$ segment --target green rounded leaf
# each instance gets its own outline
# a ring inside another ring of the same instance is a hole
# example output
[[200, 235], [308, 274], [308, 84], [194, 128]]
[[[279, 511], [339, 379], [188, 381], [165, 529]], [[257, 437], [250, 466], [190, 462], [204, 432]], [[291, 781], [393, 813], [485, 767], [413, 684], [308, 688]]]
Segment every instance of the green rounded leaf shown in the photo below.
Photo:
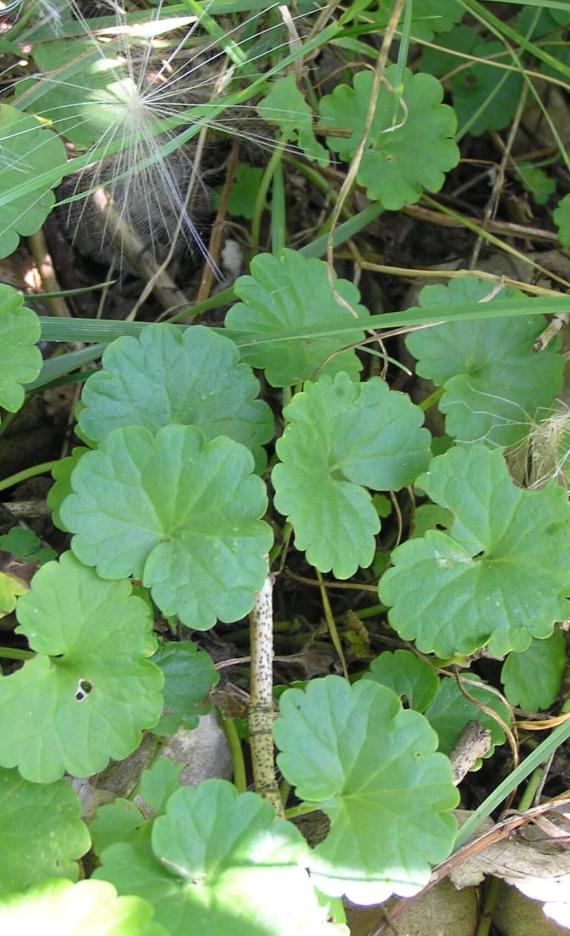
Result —
[[7, 573], [0, 572], [0, 618], [12, 612], [16, 606], [18, 597], [27, 591], [27, 583], [15, 575]]
[[[265, 170], [259, 166], [250, 166], [249, 164], [239, 162], [236, 168], [232, 186], [228, 201], [228, 213], [235, 217], [240, 217], [250, 220], [254, 217], [256, 197]], [[213, 194], [213, 205], [217, 210], [221, 202], [221, 192], [216, 190]]]
[[148, 822], [143, 816], [140, 810], [132, 801], [119, 797], [113, 802], [104, 804], [98, 808], [95, 818], [90, 824], [90, 829], [95, 855], [100, 856], [105, 849], [116, 843], [139, 842], [141, 834], [148, 834]]
[[[55, 197], [50, 188], [34, 188], [35, 178], [48, 170], [61, 166], [61, 176], [53, 182], [52, 188], [61, 180], [66, 162], [66, 151], [63, 143], [57, 135], [39, 123], [36, 118], [25, 114], [8, 104], [0, 104], [0, 137], [1, 141], [0, 180], [0, 191], [4, 196], [30, 182], [30, 191], [12, 197], [0, 207], [0, 258], [7, 257], [17, 249], [20, 237], [35, 234], [42, 226], [55, 204]], [[36, 374], [28, 379], [35, 379]]]
[[[482, 64], [473, 64], [473, 66], [459, 70], [449, 79], [453, 94], [453, 103], [460, 129], [466, 128], [470, 134], [478, 136], [489, 130], [500, 130], [508, 126], [514, 116], [520, 97], [524, 77], [517, 71], [502, 70]], [[473, 56], [482, 60], [498, 57], [498, 61], [504, 64], [511, 64], [511, 60], [502, 42], [483, 42], [474, 44], [470, 51]]]
[[133, 118], [128, 123], [128, 109], [137, 93], [136, 82], [128, 76], [123, 57], [115, 54], [105, 55], [102, 46], [97, 42], [75, 38], [72, 44], [66, 39], [36, 43], [33, 49], [35, 63], [42, 73], [43, 93], [37, 101], [32, 93], [30, 105], [24, 92], [18, 104], [23, 109], [33, 107], [34, 113], [47, 119], [54, 125], [60, 135], [84, 149], [103, 140], [109, 142], [121, 128], [125, 134], [134, 132]]
[[570, 193], [559, 202], [553, 213], [553, 219], [558, 230], [558, 237], [560, 244], [564, 247], [570, 247]]
[[153, 434], [140, 426], [116, 430], [101, 443], [99, 451], [84, 453], [71, 478], [73, 493], [60, 508], [64, 525], [75, 534], [71, 548], [83, 563], [96, 566], [101, 576], [116, 579], [131, 576], [141, 579], [164, 614], [177, 616], [191, 628], [205, 630], [213, 626], [217, 618], [228, 623], [242, 618], [252, 609], [255, 593], [261, 588], [267, 571], [267, 554], [272, 542], [271, 527], [257, 519], [263, 515], [267, 505], [264, 483], [253, 473], [253, 455], [242, 445], [224, 437], [207, 442], [199, 428], [172, 424]]
[[[422, 70], [438, 77], [447, 76], [458, 64], [458, 53], [464, 53], [468, 55], [479, 40], [477, 32], [469, 27], [461, 24], [455, 26], [450, 30], [438, 36], [437, 44], [433, 46], [424, 46], [421, 57], [421, 66]], [[453, 50], [453, 54], [445, 50]], [[439, 0], [434, 0], [441, 6]]]
[[324, 573], [331, 569], [338, 578], [350, 578], [359, 566], [366, 567], [373, 561], [376, 534], [380, 528], [380, 521], [367, 488], [378, 490], [395, 490], [411, 483], [430, 460], [430, 433], [422, 427], [423, 413], [403, 394], [391, 391], [379, 377], [362, 384], [354, 383], [346, 373], [339, 373], [334, 379], [325, 375], [315, 384], [307, 382], [303, 392], [296, 394], [284, 411], [289, 424], [277, 445], [277, 452], [282, 463], [274, 468], [272, 478], [276, 493], [274, 506], [294, 524], [296, 548], [307, 551], [307, 560]]
[[142, 772], [139, 787], [139, 794], [148, 806], [156, 814], [165, 812], [169, 798], [180, 786], [180, 775], [184, 767], [183, 763], [175, 763], [167, 757], [160, 757]]
[[[538, 411], [551, 408], [562, 387], [564, 360], [558, 352], [559, 343], [554, 341], [538, 355], [532, 345], [547, 323], [541, 315], [524, 317], [500, 317], [476, 321], [449, 322], [406, 336], [407, 349], [418, 359], [417, 374], [432, 380], [446, 391], [438, 406], [446, 416], [446, 433], [464, 442], [485, 441], [493, 445], [512, 445], [528, 435]], [[420, 292], [419, 303], [422, 307], [445, 307], [451, 304], [482, 301], [489, 293], [489, 285], [475, 278], [455, 281], [446, 286], [427, 286]], [[504, 290], [487, 304], [496, 304], [499, 313], [501, 300], [517, 297], [523, 302], [531, 301], [512, 290]]]
[[405, 698], [409, 707], [423, 713], [432, 700], [438, 688], [438, 679], [435, 671], [429, 663], [423, 660], [410, 651], [400, 649], [393, 652], [384, 652], [370, 662], [369, 671], [363, 675], [363, 679], [370, 679], [393, 690], [397, 695]]
[[410, 538], [415, 538], [423, 536], [428, 530], [433, 529], [448, 530], [453, 520], [453, 514], [446, 509], [432, 504], [427, 503], [421, 505], [414, 510], [413, 523], [413, 529], [410, 534]]
[[[366, 188], [369, 199], [380, 200], [387, 210], [396, 210], [418, 201], [423, 191], [438, 192], [444, 184], [445, 173], [457, 165], [460, 154], [454, 139], [456, 120], [454, 111], [443, 103], [443, 85], [431, 75], [422, 73], [412, 74], [407, 68], [400, 79], [399, 66], [393, 65], [386, 69], [385, 80], [380, 90], [373, 123], [368, 138], [368, 146], [364, 153], [356, 180]], [[320, 129], [326, 132], [329, 127], [350, 131], [348, 135], [327, 137], [327, 145], [348, 163], [354, 156], [365, 129], [373, 82], [373, 73], [369, 70], [355, 74], [352, 87], [341, 83], [331, 94], [321, 99], [319, 109], [322, 119]]]
[[[0, 283], [0, 406], [11, 412], [15, 412], [23, 405], [25, 393], [22, 385], [33, 381], [39, 374], [42, 364], [42, 355], [36, 344], [39, 340], [41, 332], [39, 320], [35, 313], [23, 305], [24, 299], [22, 295], [9, 286]], [[0, 168], [0, 191], [2, 191], [2, 172]], [[2, 243], [2, 235], [0, 231], [0, 252]], [[0, 116], [3, 110], [0, 104]]]
[[9, 552], [15, 559], [21, 562], [32, 562], [40, 565], [57, 557], [55, 550], [42, 545], [42, 541], [32, 530], [19, 526], [11, 528], [6, 534], [0, 536], [0, 550]]
[[560, 691], [563, 677], [567, 662], [566, 637], [562, 631], [556, 630], [548, 638], [541, 640], [535, 639], [523, 653], [511, 653], [506, 659], [501, 672], [501, 680], [505, 688], [505, 693], [510, 703], [531, 712], [549, 708], [556, 700]]
[[206, 714], [211, 709], [206, 701], [210, 689], [219, 682], [219, 675], [209, 654], [197, 648], [190, 640], [177, 643], [170, 642], [163, 645], [152, 658], [154, 663], [159, 666], [165, 676], [165, 683], [163, 691], [164, 703], [163, 716], [153, 730], [155, 734], [171, 735], [181, 727], [191, 729], [197, 727], [200, 716]]
[[470, 448], [456, 447], [433, 460], [427, 473], [419, 478], [417, 484], [435, 503], [452, 511], [455, 519], [448, 533], [430, 530], [423, 538], [412, 539], [392, 552], [394, 567], [386, 572], [379, 584], [380, 601], [391, 607], [388, 620], [403, 640], [415, 640], [419, 650], [444, 657], [471, 653], [487, 644], [490, 655], [500, 657], [512, 650], [527, 650], [532, 637], [549, 637], [556, 622], [569, 616], [570, 571], [567, 559], [570, 549], [570, 508], [565, 491], [552, 485], [538, 492], [519, 489], [510, 478], [502, 453], [476, 444]]
[[297, 144], [308, 158], [319, 162], [322, 167], [328, 166], [329, 160], [327, 151], [316, 139], [313, 126], [313, 112], [299, 89], [294, 75], [290, 74], [286, 77], [278, 79], [271, 84], [269, 93], [257, 106], [258, 113], [262, 120], [280, 127], [283, 138]]
[[152, 846], [115, 845], [105, 851], [95, 877], [111, 880], [121, 892], [144, 895], [154, 905], [157, 920], [167, 926], [171, 936], [186, 936], [190, 933], [206, 933], [210, 936], [273, 936], [345, 934], [347, 929], [328, 924], [326, 908], [321, 907], [305, 868], [308, 859], [306, 843], [292, 823], [277, 819], [271, 806], [254, 793], [238, 794], [234, 786], [222, 780], [206, 780], [196, 788], [183, 787], [170, 797], [166, 814], [153, 821]]
[[152, 920], [153, 910], [147, 902], [137, 897], [118, 897], [114, 887], [104, 881], [84, 880], [75, 884], [65, 880], [47, 881], [25, 894], [19, 894], [7, 897], [0, 901], [0, 932], [7, 934], [41, 934], [45, 936], [119, 936], [167, 936], [168, 931]]
[[538, 204], [546, 204], [551, 196], [556, 190], [557, 185], [555, 179], [547, 174], [545, 171], [529, 163], [518, 163], [516, 169], [516, 176], [522, 184], [524, 189], [531, 194], [534, 200]]
[[2, 844], [0, 851], [0, 900], [4, 895], [25, 890], [47, 878], [64, 877], [76, 880], [78, 876], [77, 860], [90, 849], [90, 837], [87, 828], [80, 818], [81, 804], [73, 789], [64, 781], [41, 785], [29, 783], [16, 771], [0, 769], [0, 840]]
[[112, 430], [129, 426], [141, 426], [153, 432], [171, 423], [199, 425], [208, 440], [223, 435], [242, 443], [252, 450], [258, 463], [263, 464], [265, 454], [260, 446], [272, 438], [274, 431], [273, 417], [268, 404], [256, 399], [260, 386], [248, 366], [239, 362], [239, 351], [232, 341], [201, 325], [183, 330], [173, 325], [162, 324], [145, 327], [138, 338], [124, 336], [111, 343], [103, 355], [102, 369], [87, 379], [81, 398], [83, 406], [78, 418], [80, 429], [91, 439], [100, 443]]
[[163, 674], [148, 658], [154, 643], [148, 609], [144, 601], [131, 595], [130, 583], [99, 580], [94, 571], [81, 565], [71, 553], [65, 553], [58, 562], [47, 563], [33, 577], [31, 589], [17, 602], [18, 632], [25, 635], [37, 656], [10, 675], [0, 679], [0, 765], [18, 768], [25, 778], [36, 783], [49, 783], [67, 773], [81, 777], [100, 772], [111, 758], [121, 760], [138, 747], [143, 729], [152, 727], [161, 715]]
[[459, 799], [451, 779], [449, 759], [436, 752], [437, 737], [422, 714], [402, 708], [396, 693], [367, 679], [352, 685], [336, 676], [313, 680], [304, 691], [290, 688], [280, 699], [281, 716], [274, 725], [275, 740], [281, 751], [278, 757], [279, 767], [300, 798], [323, 810], [332, 822], [328, 837], [316, 847], [311, 862], [311, 876], [320, 890], [334, 897], [343, 894], [356, 903], [382, 902], [393, 892], [407, 897], [419, 891], [428, 881], [431, 866], [449, 855], [457, 829], [451, 811]]
[[[335, 280], [333, 289], [329, 281], [326, 263], [315, 259], [307, 259], [295, 251], [283, 249], [277, 258], [269, 254], [258, 254], [251, 263], [251, 275], [240, 277], [234, 285], [234, 291], [243, 302], [231, 307], [224, 323], [234, 337], [252, 340], [241, 347], [242, 358], [254, 367], [265, 369], [267, 381], [273, 386], [284, 387], [311, 377], [318, 367], [321, 373], [333, 374], [344, 370], [355, 378], [363, 367], [354, 351], [337, 352], [346, 345], [346, 335], [326, 337], [326, 333], [338, 325], [345, 325], [351, 316], [342, 300], [363, 320], [362, 337], [365, 331], [368, 312], [361, 304], [358, 290], [346, 280]], [[283, 340], [282, 334], [298, 331], [300, 337]], [[350, 339], [358, 340], [356, 334]]]
[[[455, 679], [451, 677], [445, 677], [439, 681], [437, 693], [424, 714], [439, 738], [439, 750], [448, 755], [452, 753], [463, 731], [469, 722], [476, 721], [491, 732], [491, 747], [485, 757], [492, 756], [495, 746], [502, 745], [505, 740], [505, 733], [494, 719], [483, 712], [463, 695]], [[496, 712], [506, 725], [510, 726], [512, 719], [510, 710], [499, 697], [482, 686], [472, 684], [479, 681], [479, 677], [469, 674], [468, 680], [464, 680], [464, 689], [477, 701]]]
[[[411, 34], [414, 39], [424, 39], [430, 41], [434, 39], [434, 35], [449, 31], [453, 25], [460, 21], [464, 12], [458, 0], [414, 0], [412, 14]], [[379, 10], [374, 19], [385, 28], [393, 11], [394, 0], [378, 3]]]
[[52, 468], [52, 475], [54, 482], [47, 495], [47, 503], [52, 511], [52, 523], [61, 530], [67, 532], [60, 515], [60, 509], [66, 498], [72, 493], [71, 480], [71, 475], [83, 454], [91, 450], [87, 447], [79, 446], [72, 449], [71, 455], [59, 460]]

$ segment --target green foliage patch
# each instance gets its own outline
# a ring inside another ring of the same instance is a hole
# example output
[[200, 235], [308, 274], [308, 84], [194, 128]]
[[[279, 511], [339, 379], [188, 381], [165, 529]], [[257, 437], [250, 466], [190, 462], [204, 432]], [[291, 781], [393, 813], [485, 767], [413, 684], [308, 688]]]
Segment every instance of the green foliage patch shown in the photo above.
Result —
[[[560, 2], [498, 5], [478, 0], [406, 0], [390, 43], [394, 0], [265, 8], [250, 0], [100, 3], [23, 0], [3, 5], [0, 163], [0, 461], [11, 466], [0, 480], [0, 932], [70, 936], [348, 936], [342, 899], [364, 905], [417, 894], [484, 816], [497, 815], [517, 787], [521, 812], [530, 804], [541, 765], [570, 734], [566, 711], [570, 582], [569, 418], [564, 381], [567, 270], [562, 248], [570, 246], [567, 139], [558, 117], [570, 86], [569, 15]], [[231, 755], [233, 781], [209, 779], [189, 788], [182, 751], [198, 766], [204, 736]], [[475, 722], [491, 737], [485, 763], [477, 752], [455, 786], [460, 745]], [[552, 759], [542, 801], [564, 792], [563, 758]], [[541, 709], [555, 728], [544, 742], [526, 729]], [[453, 808], [482, 803], [458, 830]], [[410, 283], [436, 281], [411, 298]], [[218, 217], [206, 218], [212, 188]], [[522, 759], [511, 771], [514, 736]]]

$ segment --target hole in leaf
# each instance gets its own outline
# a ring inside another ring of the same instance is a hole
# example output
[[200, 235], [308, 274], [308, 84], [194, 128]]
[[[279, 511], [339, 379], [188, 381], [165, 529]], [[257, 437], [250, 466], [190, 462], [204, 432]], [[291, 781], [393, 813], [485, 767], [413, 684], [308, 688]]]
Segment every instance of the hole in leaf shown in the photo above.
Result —
[[79, 702], [84, 701], [91, 692], [93, 688], [93, 686], [89, 681], [81, 678], [78, 682], [74, 695], [74, 698]]

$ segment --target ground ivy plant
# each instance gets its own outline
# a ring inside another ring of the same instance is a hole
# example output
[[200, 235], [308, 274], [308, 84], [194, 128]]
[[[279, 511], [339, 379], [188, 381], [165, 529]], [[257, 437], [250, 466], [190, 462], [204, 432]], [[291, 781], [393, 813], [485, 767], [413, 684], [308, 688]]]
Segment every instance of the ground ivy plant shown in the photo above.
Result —
[[[531, 415], [552, 402], [560, 385], [561, 359], [555, 344], [539, 359], [532, 351], [541, 318], [500, 318], [508, 290], [491, 297], [498, 316], [489, 324], [444, 325], [407, 337], [420, 374], [435, 380], [449, 436], [447, 451], [434, 457], [423, 410], [377, 375], [360, 380], [361, 362], [342, 340], [321, 338], [324, 319], [341, 322], [348, 302], [366, 330], [367, 313], [351, 283], [329, 280], [325, 264], [288, 251], [258, 257], [236, 287], [237, 301], [223, 330], [153, 324], [109, 344], [98, 370], [86, 379], [77, 412], [79, 434], [88, 443], [55, 467], [51, 502], [71, 549], [41, 565], [27, 590], [14, 599], [19, 634], [27, 641], [32, 657], [0, 678], [0, 819], [4, 841], [13, 842], [0, 861], [0, 884], [7, 894], [38, 884], [25, 913], [49, 904], [73, 914], [76, 887], [130, 932], [128, 921], [155, 910], [147, 931], [227, 933], [343, 932], [339, 897], [366, 904], [416, 893], [454, 846], [456, 793], [449, 760], [465, 726], [476, 720], [491, 732], [489, 753], [504, 742], [511, 708], [473, 675], [467, 699], [452, 677], [438, 675], [438, 662], [480, 652], [505, 660], [501, 677], [511, 704], [548, 706], [558, 692], [564, 662], [563, 637], [555, 625], [568, 616], [570, 509], [563, 489], [524, 490], [511, 479], [501, 446], [519, 441], [525, 422], [505, 420], [507, 403]], [[194, 790], [180, 788], [175, 766], [161, 759], [141, 777], [140, 790], [150, 809], [144, 814], [128, 799], [100, 807], [90, 832], [81, 820], [77, 796], [62, 777], [90, 777], [136, 750], [144, 731], [167, 737], [180, 727], [194, 728], [218, 677], [209, 656], [190, 641], [158, 643], [154, 626], [158, 620], [178, 621], [193, 634], [247, 617], [290, 528], [295, 548], [316, 571], [343, 580], [376, 565], [384, 511], [375, 495], [414, 487], [422, 502], [413, 536], [391, 552], [391, 567], [380, 575], [379, 596], [394, 631], [411, 649], [380, 653], [354, 684], [334, 674], [282, 692], [274, 732], [279, 769], [295, 798], [291, 814], [315, 810], [328, 816], [330, 830], [314, 848], [257, 793], [239, 791], [226, 781], [208, 780]], [[0, 324], [13, 351], [6, 357], [4, 402], [15, 408], [38, 369], [37, 319], [6, 286]], [[473, 278], [447, 287], [428, 287], [420, 294], [420, 309], [485, 298], [486, 286]], [[275, 438], [274, 413], [260, 395], [252, 364], [282, 396], [282, 427], [268, 465], [265, 445]], [[93, 877], [110, 883], [78, 883], [78, 860], [92, 844], [100, 864]], [[24, 852], [17, 843], [22, 808], [32, 831]], [[301, 343], [286, 339], [290, 326], [316, 330]], [[525, 676], [539, 661], [544, 680], [529, 690]], [[297, 296], [309, 281], [319, 302], [302, 305]], [[13, 898], [0, 911], [10, 921], [24, 911]], [[483, 415], [476, 408], [480, 395], [491, 402]]]
[[[208, 255], [176, 177], [187, 145], [208, 127], [223, 140], [233, 119], [254, 113], [256, 141], [274, 131], [276, 148], [267, 166], [235, 148], [233, 187], [218, 190], [216, 206], [251, 224], [249, 271], [221, 294], [230, 306], [222, 325], [158, 323], [113, 322], [115, 339], [60, 371], [41, 342], [84, 323], [40, 319], [12, 287], [0, 283], [0, 436], [31, 393], [89, 363], [73, 415], [75, 439], [66, 456], [34, 472], [52, 475], [47, 501], [59, 549], [18, 525], [0, 536], [0, 618], [14, 644], [0, 650], [0, 931], [81, 936], [331, 936], [348, 934], [343, 901], [366, 905], [418, 894], [457, 845], [455, 759], [465, 731], [478, 723], [489, 743], [470, 768], [480, 770], [513, 735], [513, 709], [547, 711], [559, 698], [568, 660], [563, 624], [570, 616], [570, 512], [565, 471], [531, 489], [526, 472], [536, 430], [550, 423], [563, 387], [564, 356], [557, 336], [541, 345], [552, 290], [533, 282], [536, 298], [504, 285], [501, 278], [447, 270], [448, 281], [419, 289], [412, 308], [391, 324], [411, 330], [396, 349], [425, 384], [426, 399], [401, 392], [396, 362], [375, 331], [385, 326], [369, 295], [320, 259], [343, 224], [352, 252], [356, 203], [334, 188], [344, 170], [388, 230], [394, 212], [447, 211], [446, 175], [480, 159], [477, 145], [466, 160], [458, 145], [467, 133], [478, 143], [521, 117], [529, 75], [564, 86], [570, 69], [548, 50], [564, 43], [568, 11], [529, 4], [506, 28], [476, 0], [355, 2], [329, 22], [319, 6], [306, 34], [282, 6], [283, 23], [270, 19], [258, 36], [255, 7], [238, 42], [196, 0], [119, 11], [90, 27], [77, 0], [26, 0], [1, 5], [17, 22], [0, 40], [19, 76], [0, 105], [0, 259], [39, 233], [68, 177], [67, 218], [86, 213], [86, 196], [108, 192], [134, 235], [153, 228], [145, 200], [168, 194], [159, 216], [180, 215], [197, 254]], [[248, 720], [215, 710], [232, 748], [233, 781], [211, 778], [192, 788], [181, 783], [181, 766], [159, 753], [178, 730], [193, 732], [223, 692], [223, 664], [239, 666], [252, 700]], [[321, 595], [324, 621], [313, 626], [309, 646], [288, 661], [306, 666], [306, 679], [273, 688], [270, 645], [260, 646], [259, 616], [272, 592], [284, 599], [291, 580]], [[570, 246], [570, 202], [551, 146], [529, 147], [524, 163], [501, 151], [501, 172], [543, 207], [556, 195], [550, 218], [561, 246]], [[289, 159], [305, 182], [325, 192], [316, 239], [301, 250], [289, 249], [284, 180]], [[100, 804], [88, 818], [77, 791], [150, 743], [155, 751], [130, 793]], [[224, 87], [202, 108], [195, 101], [192, 29], [181, 42], [180, 31], [196, 15], [199, 43], [223, 56]], [[378, 47], [365, 42], [370, 32], [387, 30], [398, 7], [400, 45], [377, 82]], [[242, 634], [250, 618], [250, 656], [215, 662], [215, 647]], [[258, 714], [265, 715], [269, 783], [260, 783], [255, 768]], [[333, 48], [334, 82], [325, 67], [314, 88], [303, 66]], [[271, 253], [256, 251], [267, 205], [271, 205]], [[307, 663], [326, 628], [326, 660], [315, 677]], [[253, 674], [256, 654], [265, 666], [269, 693], [261, 700]], [[569, 448], [567, 419], [554, 453], [564, 468]], [[334, 589], [359, 598], [345, 607], [328, 599]], [[501, 243], [488, 227], [474, 227], [482, 242]], [[223, 14], [234, 18], [244, 4], [227, 2]], [[316, 820], [317, 834], [304, 834], [303, 817]]]

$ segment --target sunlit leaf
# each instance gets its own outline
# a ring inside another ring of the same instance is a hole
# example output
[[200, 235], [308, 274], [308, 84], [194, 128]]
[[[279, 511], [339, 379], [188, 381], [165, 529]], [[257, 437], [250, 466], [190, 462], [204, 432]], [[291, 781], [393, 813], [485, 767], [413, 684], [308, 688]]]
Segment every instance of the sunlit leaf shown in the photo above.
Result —
[[437, 738], [422, 714], [403, 710], [396, 693], [368, 679], [352, 685], [339, 677], [330, 676], [311, 681], [304, 692], [291, 688], [280, 699], [281, 716], [274, 725], [275, 740], [281, 751], [277, 761], [286, 780], [295, 786], [297, 796], [323, 810], [332, 822], [329, 835], [314, 849], [310, 872], [318, 888], [333, 896], [344, 894], [355, 903], [380, 903], [393, 892], [407, 897], [421, 890], [430, 877], [430, 866], [448, 856], [455, 836], [455, 822], [450, 812], [459, 799], [451, 781], [451, 767], [447, 758], [436, 752]]
[[269, 123], [278, 125], [285, 140], [292, 141], [296, 143], [308, 158], [317, 161], [322, 166], [327, 166], [329, 162], [328, 154], [325, 148], [318, 142], [314, 132], [313, 123], [313, 113], [298, 87], [294, 75], [290, 74], [286, 77], [279, 79], [272, 84], [269, 92], [260, 103], [257, 108], [260, 117]]
[[[354, 351], [341, 351], [347, 344], [346, 336], [319, 337], [320, 333], [338, 324], [346, 324], [352, 313], [363, 320], [362, 337], [369, 312], [361, 305], [358, 290], [346, 280], [335, 280], [333, 291], [325, 262], [314, 259], [305, 259], [301, 254], [284, 249], [277, 258], [267, 254], [258, 254], [250, 264], [251, 275], [240, 277], [234, 285], [234, 292], [242, 301], [230, 309], [224, 323], [240, 341], [242, 358], [254, 367], [264, 369], [268, 381], [272, 386], [283, 387], [314, 376], [315, 372], [331, 374], [344, 370], [356, 378], [362, 365]], [[317, 337], [304, 336], [302, 341], [296, 339], [280, 340], [280, 334], [296, 328], [305, 329], [313, 326]], [[255, 342], [260, 337], [275, 339], [267, 343]], [[357, 340], [358, 335], [351, 335], [351, 340]]]
[[551, 635], [555, 622], [569, 617], [570, 571], [567, 560], [570, 548], [570, 508], [565, 491], [554, 486], [532, 491], [519, 489], [510, 478], [502, 453], [476, 444], [470, 448], [456, 447], [433, 460], [427, 473], [418, 479], [417, 484], [435, 503], [453, 512], [453, 523], [448, 533], [430, 529], [424, 537], [410, 540], [391, 552], [394, 565], [380, 580], [380, 599], [390, 607], [389, 623], [404, 640], [415, 640], [418, 649], [444, 657], [471, 653], [486, 645], [491, 656], [502, 657], [511, 650], [522, 651], [529, 647], [532, 637], [543, 638]]
[[349, 578], [359, 566], [366, 567], [373, 561], [376, 535], [380, 528], [380, 521], [367, 488], [375, 490], [396, 490], [413, 481], [430, 460], [430, 433], [422, 427], [423, 413], [405, 395], [391, 390], [380, 378], [373, 378], [366, 383], [356, 384], [343, 372], [333, 378], [324, 375], [315, 385], [307, 381], [303, 392], [296, 394], [284, 412], [289, 424], [277, 445], [277, 453], [282, 462], [273, 469], [272, 480], [276, 491], [275, 507], [294, 524], [296, 548], [307, 551], [307, 560], [324, 572], [332, 569], [337, 578]]
[[[66, 162], [66, 151], [62, 141], [52, 130], [41, 125], [35, 117], [25, 114], [8, 104], [0, 104], [0, 192], [5, 193], [34, 181], [37, 176], [49, 169], [61, 167], [61, 180]], [[0, 258], [7, 257], [17, 249], [21, 237], [35, 234], [42, 226], [55, 204], [55, 197], [50, 187], [39, 189], [32, 186], [30, 191], [19, 195], [0, 207]], [[4, 303], [3, 292], [11, 287], [0, 285], [0, 310]], [[34, 380], [39, 372], [39, 368], [26, 381]], [[0, 356], [0, 374], [3, 375], [2, 360]], [[1, 398], [0, 404], [6, 406]]]
[[[50, 784], [34, 784], [24, 780], [16, 770], [0, 769], [0, 840], [2, 844], [0, 851], [0, 899], [14, 892], [23, 891], [47, 878], [64, 877], [76, 880], [78, 876], [77, 860], [90, 849], [90, 837], [86, 825], [80, 820], [81, 804], [78, 797], [68, 784], [61, 780]], [[9, 930], [1, 930], [7, 936]]]
[[117, 897], [115, 889], [104, 881], [83, 880], [75, 884], [65, 880], [45, 882], [24, 894], [15, 894], [0, 900], [0, 932], [7, 934], [40, 934], [44, 936], [166, 936], [170, 932], [152, 920], [153, 912], [151, 906], [140, 897]]
[[223, 621], [237, 621], [251, 611], [255, 593], [261, 588], [267, 571], [267, 555], [273, 538], [271, 528], [259, 519], [266, 510], [266, 492], [262, 480], [253, 474], [253, 456], [244, 446], [223, 436], [208, 442], [198, 427], [171, 424], [154, 434], [140, 426], [114, 430], [101, 444], [100, 449], [83, 455], [71, 478], [73, 492], [60, 510], [64, 525], [75, 534], [71, 548], [82, 562], [95, 566], [103, 577], [117, 579], [133, 576], [151, 590], [153, 599], [165, 615], [178, 615], [185, 624], [201, 631], [213, 626], [217, 618]]
[[153, 650], [152, 624], [146, 603], [132, 595], [129, 582], [109, 582], [98, 578], [94, 571], [81, 565], [71, 553], [64, 554], [59, 561], [46, 564], [33, 577], [31, 590], [17, 602], [18, 632], [24, 634], [37, 655], [13, 673], [0, 679], [0, 764], [5, 767], [17, 767], [26, 779], [39, 783], [53, 782], [67, 772], [77, 777], [88, 776], [103, 769], [111, 758], [120, 761], [139, 746], [142, 729], [154, 726], [162, 711], [162, 673], [147, 657]]
[[327, 923], [327, 909], [320, 906], [304, 865], [308, 862], [308, 849], [299, 832], [291, 823], [277, 819], [271, 806], [254, 793], [239, 794], [231, 784], [220, 780], [206, 780], [196, 788], [181, 788], [170, 797], [166, 814], [154, 820], [151, 843], [115, 845], [104, 851], [96, 877], [112, 881], [121, 893], [142, 894], [154, 905], [157, 920], [167, 926], [171, 936], [186, 936], [190, 933], [206, 933], [210, 936], [306, 936], [341, 936], [347, 929]]

